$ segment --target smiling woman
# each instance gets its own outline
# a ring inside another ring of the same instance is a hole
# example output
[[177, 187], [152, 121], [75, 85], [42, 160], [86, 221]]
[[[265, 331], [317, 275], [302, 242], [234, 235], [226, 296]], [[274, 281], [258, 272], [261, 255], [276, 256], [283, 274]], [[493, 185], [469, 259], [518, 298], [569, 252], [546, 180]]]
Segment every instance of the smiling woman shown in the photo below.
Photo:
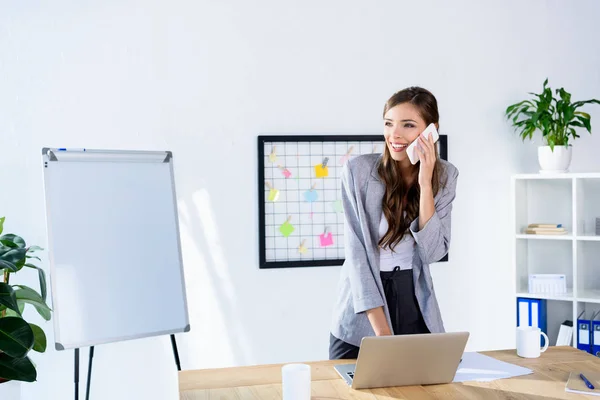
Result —
[[[424, 139], [422, 133], [431, 123], [440, 128], [437, 101], [430, 91], [418, 87], [410, 87], [394, 94], [385, 104], [383, 114], [385, 145], [384, 153], [359, 156], [345, 165], [342, 175], [342, 196], [345, 216], [346, 258], [341, 271], [338, 300], [335, 306], [330, 338], [330, 359], [357, 358], [361, 340], [364, 336], [442, 332], [444, 328], [428, 264], [439, 261], [448, 253], [450, 241], [451, 209], [455, 194], [458, 171], [453, 165], [439, 157], [433, 138]], [[414, 165], [410, 162], [406, 149], [413, 141], [418, 141], [416, 149], [420, 160]]]

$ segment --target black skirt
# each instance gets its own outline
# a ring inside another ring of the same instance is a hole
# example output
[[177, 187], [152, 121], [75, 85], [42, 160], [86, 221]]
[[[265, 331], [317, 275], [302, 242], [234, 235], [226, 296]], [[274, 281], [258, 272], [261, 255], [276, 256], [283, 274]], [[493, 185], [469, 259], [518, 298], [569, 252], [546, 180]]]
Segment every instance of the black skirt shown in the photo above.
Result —
[[[430, 333], [425, 323], [415, 295], [412, 269], [402, 270], [397, 266], [393, 271], [382, 271], [380, 274], [389, 311], [393, 331], [395, 335], [408, 334]], [[330, 334], [329, 359], [354, 359], [358, 357], [359, 347], [352, 345], [341, 340]]]

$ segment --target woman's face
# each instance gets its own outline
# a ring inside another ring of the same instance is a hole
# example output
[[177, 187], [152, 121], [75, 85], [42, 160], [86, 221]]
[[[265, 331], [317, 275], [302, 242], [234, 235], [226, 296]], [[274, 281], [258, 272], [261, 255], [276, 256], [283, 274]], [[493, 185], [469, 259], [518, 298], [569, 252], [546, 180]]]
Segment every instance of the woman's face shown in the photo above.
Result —
[[384, 116], [384, 134], [387, 146], [392, 158], [396, 161], [403, 161], [408, 160], [406, 149], [412, 142], [418, 138], [419, 134], [425, 130], [426, 124], [415, 106], [409, 103], [401, 103], [388, 110]]

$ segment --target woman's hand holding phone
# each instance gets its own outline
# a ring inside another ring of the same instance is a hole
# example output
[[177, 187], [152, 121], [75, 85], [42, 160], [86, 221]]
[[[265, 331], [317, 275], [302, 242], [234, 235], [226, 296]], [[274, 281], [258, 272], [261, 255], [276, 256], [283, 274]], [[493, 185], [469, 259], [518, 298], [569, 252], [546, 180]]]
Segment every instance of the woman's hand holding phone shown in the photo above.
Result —
[[435, 144], [431, 135], [426, 140], [421, 134], [418, 139], [419, 144], [416, 148], [419, 154], [420, 164], [418, 180], [421, 189], [432, 187], [432, 176], [437, 157], [437, 153], [435, 148]]

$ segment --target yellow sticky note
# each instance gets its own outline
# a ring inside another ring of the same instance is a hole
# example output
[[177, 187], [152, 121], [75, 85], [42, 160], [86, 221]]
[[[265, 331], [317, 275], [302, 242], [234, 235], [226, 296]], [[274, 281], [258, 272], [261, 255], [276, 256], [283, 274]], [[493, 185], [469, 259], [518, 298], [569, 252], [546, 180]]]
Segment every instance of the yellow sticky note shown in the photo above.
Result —
[[307, 253], [308, 249], [305, 245], [305, 241], [303, 241], [301, 245], [298, 247], [298, 251], [300, 254], [304, 254]]
[[279, 190], [275, 189], [270, 189], [269, 192], [268, 200], [274, 202], [275, 202], [278, 200], [279, 196]]
[[317, 179], [318, 178], [327, 177], [328, 175], [328, 168], [326, 165], [325, 167], [321, 164], [315, 166], [315, 171]]

